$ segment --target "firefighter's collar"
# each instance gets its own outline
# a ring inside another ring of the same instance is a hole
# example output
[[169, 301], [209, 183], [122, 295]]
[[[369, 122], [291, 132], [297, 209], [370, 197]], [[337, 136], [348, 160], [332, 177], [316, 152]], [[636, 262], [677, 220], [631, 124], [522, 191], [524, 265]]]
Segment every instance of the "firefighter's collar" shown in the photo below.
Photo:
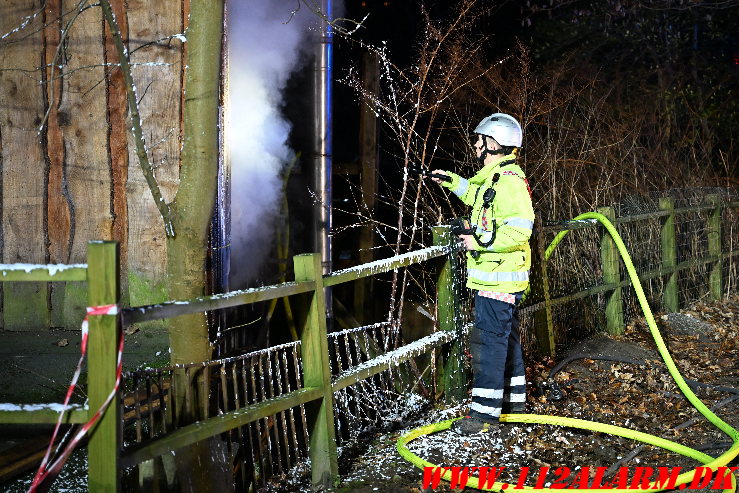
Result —
[[483, 183], [489, 179], [499, 168], [515, 163], [516, 155], [512, 153], [501, 157], [485, 166], [470, 179], [470, 182], [475, 183]]

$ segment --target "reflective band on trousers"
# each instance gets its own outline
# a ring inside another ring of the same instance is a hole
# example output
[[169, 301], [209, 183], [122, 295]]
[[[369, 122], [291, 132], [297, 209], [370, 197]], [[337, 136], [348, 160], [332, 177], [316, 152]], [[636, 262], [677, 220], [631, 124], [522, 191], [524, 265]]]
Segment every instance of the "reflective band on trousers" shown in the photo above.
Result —
[[503, 397], [503, 389], [496, 389], [476, 388], [472, 388], [472, 397], [480, 397], [492, 399], [499, 399]]
[[468, 268], [468, 277], [488, 282], [514, 282], [529, 281], [529, 271], [503, 272], [487, 272], [476, 269]]
[[470, 409], [478, 412], [484, 414], [490, 415], [494, 417], [499, 417], [503, 408], [497, 408], [485, 406], [474, 402], [473, 401], [470, 405]]
[[524, 228], [533, 230], [533, 221], [528, 219], [517, 217], [512, 217], [506, 219], [503, 224], [510, 226]]
[[525, 376], [516, 376], [505, 380], [505, 387], [512, 386], [525, 385], [526, 383]]
[[458, 186], [454, 189], [452, 190], [456, 195], [460, 197], [466, 193], [469, 185], [468, 179], [460, 178]]
[[499, 399], [503, 398], [503, 402], [512, 403], [520, 403], [526, 401], [526, 393], [512, 393], [504, 396], [504, 391], [501, 389], [472, 388], [472, 396], [491, 399]]

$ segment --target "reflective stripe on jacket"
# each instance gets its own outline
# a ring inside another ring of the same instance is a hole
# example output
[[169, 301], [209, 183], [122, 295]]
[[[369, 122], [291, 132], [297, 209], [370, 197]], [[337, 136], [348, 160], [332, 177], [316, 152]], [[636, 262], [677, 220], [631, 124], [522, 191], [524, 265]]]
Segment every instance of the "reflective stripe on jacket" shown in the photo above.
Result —
[[[494, 237], [494, 241], [488, 246], [476, 245], [481, 254], [476, 260], [468, 252], [467, 257], [468, 280], [467, 287], [477, 290], [488, 290], [511, 293], [522, 291], [527, 288], [531, 261], [531, 253], [529, 241], [533, 229], [534, 215], [528, 184], [524, 173], [519, 166], [515, 164], [515, 155], [511, 154], [497, 159], [484, 167], [470, 179], [465, 179], [449, 171], [452, 182], [443, 182], [442, 185], [450, 189], [467, 205], [472, 207], [470, 220], [483, 244], [488, 243]], [[485, 192], [491, 188], [495, 191], [495, 198], [487, 208], [484, 203]]]

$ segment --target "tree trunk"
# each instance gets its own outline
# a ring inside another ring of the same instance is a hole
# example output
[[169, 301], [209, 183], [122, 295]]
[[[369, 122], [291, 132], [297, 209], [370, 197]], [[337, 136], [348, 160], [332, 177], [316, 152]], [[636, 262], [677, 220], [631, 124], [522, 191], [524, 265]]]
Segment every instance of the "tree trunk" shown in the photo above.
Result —
[[[171, 299], [189, 299], [206, 294], [206, 259], [208, 244], [208, 231], [216, 196], [219, 152], [219, 130], [218, 125], [224, 4], [222, 0], [191, 0], [189, 22], [186, 30], [187, 50], [184, 91], [183, 136], [179, 189], [170, 207], [175, 235], [168, 238], [168, 279]], [[176, 317], [168, 324], [172, 364], [206, 361], [211, 357], [212, 352], [205, 313]], [[212, 484], [223, 484], [223, 467], [213, 460], [211, 449], [217, 445], [218, 437], [199, 442], [177, 454], [178, 478], [189, 478], [188, 484], [180, 483], [180, 491], [207, 491]], [[175, 407], [182, 412], [178, 417], [181, 423], [192, 422], [204, 414], [198, 407], [205, 400], [193, 393], [195, 405], [190, 408], [193, 412], [189, 415], [183, 401]], [[202, 389], [202, 386], [181, 378], [178, 385], [191, 385], [191, 389]], [[175, 394], [185, 397], [184, 386]]]
[[[185, 82], [183, 144], [181, 158], [180, 183], [175, 199], [171, 205], [175, 235], [168, 240], [168, 279], [171, 299], [188, 299], [205, 294], [206, 278], [206, 261], [209, 224], [215, 203], [219, 152], [218, 115], [220, 87], [221, 49], [223, 26], [223, 0], [193, 0], [191, 4], [190, 23], [186, 31], [188, 55]], [[187, 363], [207, 360], [212, 355], [205, 315], [197, 314], [175, 318], [170, 328], [170, 343], [172, 351], [172, 363]]]

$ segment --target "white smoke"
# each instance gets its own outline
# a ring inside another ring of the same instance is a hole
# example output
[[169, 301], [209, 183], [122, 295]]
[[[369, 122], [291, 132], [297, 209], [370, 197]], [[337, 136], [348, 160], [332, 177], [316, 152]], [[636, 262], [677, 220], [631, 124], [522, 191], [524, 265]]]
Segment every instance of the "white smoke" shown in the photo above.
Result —
[[[294, 15], [290, 14], [300, 3], [269, 0], [231, 0], [228, 7], [228, 44], [229, 60], [226, 145], [229, 152], [232, 177], [231, 188], [231, 271], [233, 287], [238, 288], [256, 277], [261, 266], [268, 255], [274, 257], [273, 242], [275, 217], [279, 210], [282, 188], [281, 173], [286, 164], [293, 160], [294, 152], [286, 145], [291, 127], [280, 112], [285, 84], [292, 73], [310, 60], [312, 47], [311, 40], [316, 31], [317, 17], [304, 6]], [[310, 92], [306, 91], [305, 97], [310, 97]]]

